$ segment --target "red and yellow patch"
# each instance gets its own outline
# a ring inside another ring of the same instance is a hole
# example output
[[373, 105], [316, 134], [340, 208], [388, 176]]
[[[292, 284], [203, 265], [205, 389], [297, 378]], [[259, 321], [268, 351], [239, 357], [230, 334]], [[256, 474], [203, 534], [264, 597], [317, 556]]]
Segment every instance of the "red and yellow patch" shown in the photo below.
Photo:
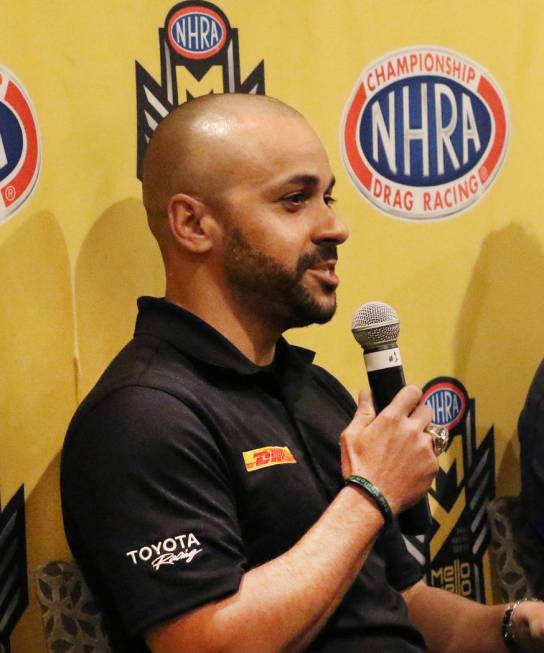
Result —
[[297, 462], [293, 455], [290, 451], [288, 447], [270, 446], [265, 447], [243, 452], [243, 456], [247, 472], [250, 472], [267, 467], [280, 464], [291, 464]]

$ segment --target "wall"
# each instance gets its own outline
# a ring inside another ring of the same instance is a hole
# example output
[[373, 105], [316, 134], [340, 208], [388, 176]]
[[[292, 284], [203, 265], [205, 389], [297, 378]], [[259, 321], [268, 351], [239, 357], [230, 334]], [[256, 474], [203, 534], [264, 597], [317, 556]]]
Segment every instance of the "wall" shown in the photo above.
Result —
[[[363, 302], [377, 298], [393, 305], [402, 317], [402, 347], [409, 381], [420, 384], [444, 374], [459, 378], [478, 403], [477, 430], [480, 438], [494, 424], [498, 494], [513, 494], [519, 489], [516, 423], [531, 377], [544, 351], [541, 293], [544, 277], [544, 235], [541, 224], [540, 155], [544, 132], [538, 128], [544, 89], [542, 75], [544, 6], [538, 2], [394, 0], [383, 1], [273, 0], [221, 0], [218, 4], [238, 30], [242, 74], [246, 75], [264, 58], [266, 91], [301, 109], [322, 136], [337, 177], [337, 209], [351, 227], [351, 239], [341, 248], [339, 309], [332, 323], [291, 334], [291, 341], [318, 350], [318, 362], [333, 371], [354, 394], [364, 382], [361, 355], [349, 332], [353, 310]], [[0, 494], [4, 505], [22, 483], [26, 494], [29, 575], [44, 561], [70, 556], [62, 532], [58, 492], [59, 451], [70, 415], [110, 358], [131, 335], [137, 295], [162, 293], [162, 271], [158, 254], [147, 232], [136, 172], [136, 59], [158, 80], [160, 76], [157, 31], [174, 2], [134, 0], [95, 3], [26, 0], [3, 7], [0, 64], [14, 72], [27, 90], [38, 116], [42, 147], [42, 167], [36, 190], [22, 208], [0, 227], [1, 314], [0, 343], [3, 373], [0, 380]], [[342, 162], [338, 133], [344, 107], [360, 74], [369, 63], [391, 51], [414, 45], [435, 45], [456, 50], [488, 69], [501, 87], [509, 109], [511, 135], [505, 162], [489, 192], [468, 211], [445, 220], [418, 223], [391, 218], [370, 205], [352, 184]], [[45, 649], [31, 580], [31, 604], [10, 638], [14, 653], [39, 653]], [[214, 71], [199, 85], [182, 70], [179, 82], [199, 91], [221, 90], [220, 77]]]

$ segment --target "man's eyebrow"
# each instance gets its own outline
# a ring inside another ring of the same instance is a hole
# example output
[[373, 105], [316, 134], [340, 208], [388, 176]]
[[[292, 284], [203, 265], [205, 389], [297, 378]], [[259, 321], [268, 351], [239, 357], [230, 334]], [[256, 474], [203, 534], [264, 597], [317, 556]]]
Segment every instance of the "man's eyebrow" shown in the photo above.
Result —
[[[308, 174], [300, 174], [290, 177], [284, 181], [285, 183], [294, 185], [298, 184], [302, 184], [308, 186], [318, 186], [320, 182], [320, 178], [316, 175]], [[336, 182], [335, 178], [333, 175], [327, 188], [328, 190], [332, 189]]]

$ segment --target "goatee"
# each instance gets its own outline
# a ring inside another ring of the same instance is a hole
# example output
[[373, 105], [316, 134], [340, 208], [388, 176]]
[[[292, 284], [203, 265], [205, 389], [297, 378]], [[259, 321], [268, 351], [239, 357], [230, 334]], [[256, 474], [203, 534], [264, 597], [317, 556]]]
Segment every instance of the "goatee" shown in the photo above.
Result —
[[337, 246], [333, 243], [323, 243], [315, 246], [314, 250], [301, 256], [298, 261], [294, 271], [289, 270], [277, 261], [251, 245], [239, 227], [230, 227], [226, 233], [224, 266], [226, 277], [238, 300], [246, 306], [250, 307], [283, 331], [290, 328], [305, 326], [314, 323], [324, 324], [331, 319], [336, 309], [335, 289], [329, 289], [330, 301], [319, 303], [302, 284], [302, 278], [306, 270], [320, 262], [337, 258]]

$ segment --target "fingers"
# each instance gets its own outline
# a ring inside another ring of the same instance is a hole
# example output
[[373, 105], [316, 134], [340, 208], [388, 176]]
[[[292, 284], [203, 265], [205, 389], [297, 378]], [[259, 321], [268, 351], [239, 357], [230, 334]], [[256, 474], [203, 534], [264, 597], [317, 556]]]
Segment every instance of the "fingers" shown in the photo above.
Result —
[[431, 422], [433, 416], [433, 412], [431, 407], [424, 403], [419, 403], [415, 409], [412, 413], [410, 417], [415, 421], [421, 430], [425, 429]]
[[391, 411], [403, 416], [410, 416], [418, 405], [422, 395], [422, 391], [414, 385], [408, 385], [401, 389], [390, 403], [388, 407]]
[[372, 422], [376, 416], [376, 415], [369, 389], [364, 389], [359, 392], [357, 410], [354, 416], [352, 423], [358, 427], [363, 428]]
[[369, 390], [364, 389], [360, 391], [358, 399], [358, 406], [355, 415], [350, 423], [340, 436], [341, 462], [342, 473], [344, 478], [350, 475], [354, 468], [353, 453], [352, 449], [357, 447], [356, 443], [358, 442], [361, 433], [372, 423], [375, 418], [375, 410]]
[[[407, 385], [399, 391], [388, 407], [390, 413], [394, 413], [400, 416], [404, 416], [412, 418], [422, 431], [432, 420], [432, 409], [424, 403], [420, 403], [422, 392], [418, 387], [411, 385]], [[353, 424], [359, 427], [363, 428], [369, 424], [375, 419], [376, 415], [370, 392], [368, 389], [362, 389], [359, 394], [358, 399], [358, 407], [354, 417]]]

